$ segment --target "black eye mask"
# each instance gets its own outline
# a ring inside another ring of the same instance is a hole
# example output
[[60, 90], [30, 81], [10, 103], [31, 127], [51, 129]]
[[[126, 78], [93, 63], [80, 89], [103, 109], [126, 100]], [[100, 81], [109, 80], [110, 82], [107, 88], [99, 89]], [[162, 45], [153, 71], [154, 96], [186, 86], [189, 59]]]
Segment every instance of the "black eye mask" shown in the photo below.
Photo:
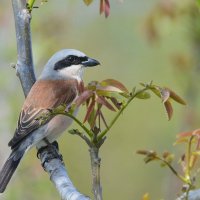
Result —
[[62, 60], [61, 60], [56, 63], [55, 62], [54, 69], [55, 70], [59, 70], [64, 68], [69, 67], [73, 65], [78, 65], [82, 63], [83, 62], [88, 60], [88, 57], [84, 56], [85, 57], [80, 57], [72, 55], [70, 55], [68, 56]]

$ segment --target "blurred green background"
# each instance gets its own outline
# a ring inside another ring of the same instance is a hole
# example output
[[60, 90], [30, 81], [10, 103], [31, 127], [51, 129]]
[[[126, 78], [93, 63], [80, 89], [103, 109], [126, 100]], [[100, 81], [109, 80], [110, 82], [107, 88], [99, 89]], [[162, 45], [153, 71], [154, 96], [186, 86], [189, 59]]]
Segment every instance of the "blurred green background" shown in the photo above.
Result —
[[[125, 1], [111, 0], [111, 15], [106, 19], [98, 14], [99, 6], [99, 1], [95, 0], [88, 8], [81, 0], [60, 0], [50, 1], [40, 6], [40, 1], [36, 1], [40, 9], [34, 9], [32, 15], [32, 39], [35, 70], [38, 75], [46, 62], [53, 53], [64, 48], [74, 48], [82, 51], [101, 62], [101, 66], [86, 70], [84, 80], [87, 84], [90, 80], [102, 80], [108, 78], [116, 79], [124, 83], [130, 90], [140, 82], [148, 82], [152, 80], [157, 84], [171, 88], [183, 97], [189, 104], [185, 107], [174, 104], [174, 115], [171, 121], [167, 121], [166, 114], [159, 99], [153, 96], [150, 100], [135, 100], [123, 114], [118, 122], [111, 130], [105, 143], [100, 150], [100, 155], [102, 159], [101, 172], [104, 199], [116, 199], [139, 200], [145, 192], [149, 192], [152, 199], [164, 199], [169, 200], [174, 199], [180, 190], [181, 184], [170, 172], [153, 163], [147, 165], [143, 163], [143, 158], [135, 153], [137, 149], [153, 149], [161, 152], [168, 150], [180, 155], [184, 150], [183, 146], [174, 147], [173, 144], [177, 133], [188, 130], [198, 128], [199, 116], [198, 112], [199, 88], [198, 83], [198, 53], [199, 49], [198, 36], [198, 10], [192, 0], [177, 1], [173, 0], [133, 0]], [[7, 144], [13, 135], [18, 117], [24, 98], [19, 81], [15, 74], [15, 70], [10, 67], [11, 63], [16, 63], [17, 56], [14, 24], [11, 1], [1, 0], [0, 5], [0, 143], [0, 164], [2, 165], [10, 151]], [[32, 149], [24, 158], [15, 175], [5, 193], [1, 195], [0, 199], [13, 200], [60, 199], [59, 195], [40, 165], [35, 149]], [[62, 154], [72, 181], [79, 191], [92, 197], [91, 190], [91, 175], [89, 154], [87, 145], [78, 137], [70, 135], [66, 132], [59, 140]], [[110, 113], [106, 113], [107, 118], [111, 119]], [[81, 110], [79, 117], [83, 115], [84, 110]]]

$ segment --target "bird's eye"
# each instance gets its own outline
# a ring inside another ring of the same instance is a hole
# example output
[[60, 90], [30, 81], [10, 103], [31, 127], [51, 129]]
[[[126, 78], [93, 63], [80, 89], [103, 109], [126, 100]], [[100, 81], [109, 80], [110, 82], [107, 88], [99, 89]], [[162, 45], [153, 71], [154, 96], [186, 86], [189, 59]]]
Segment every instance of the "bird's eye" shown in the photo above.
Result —
[[68, 56], [67, 59], [69, 62], [74, 62], [76, 59], [76, 57], [74, 56]]
[[70, 55], [72, 56], [68, 56], [67, 59], [67, 63], [70, 63], [72, 65], [76, 65], [80, 64], [80, 58], [76, 56]]

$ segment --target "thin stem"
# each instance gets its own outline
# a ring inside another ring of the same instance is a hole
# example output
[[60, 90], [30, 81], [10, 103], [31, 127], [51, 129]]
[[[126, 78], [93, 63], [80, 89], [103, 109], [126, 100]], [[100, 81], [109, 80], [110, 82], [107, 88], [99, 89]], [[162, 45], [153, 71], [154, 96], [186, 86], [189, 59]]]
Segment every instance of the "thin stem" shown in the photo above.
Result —
[[98, 155], [99, 151], [99, 148], [98, 148], [94, 146], [93, 146], [89, 149], [90, 153], [91, 164], [92, 172], [92, 183], [93, 187], [92, 189], [94, 196], [94, 200], [102, 200], [102, 189], [100, 181], [100, 164], [101, 160]]
[[93, 135], [89, 129], [80, 121], [72, 114], [69, 113], [64, 111], [53, 111], [52, 115], [55, 116], [59, 114], [61, 114], [69, 117], [75, 121], [86, 133], [91, 139], [93, 136]]
[[189, 181], [190, 179], [190, 165], [191, 151], [192, 141], [194, 137], [195, 136], [191, 136], [188, 143], [186, 157], [187, 159], [187, 163], [185, 175], [186, 176]]
[[98, 136], [98, 140], [102, 139], [106, 134], [112, 127], [115, 123], [121, 114], [127, 107], [130, 103], [136, 96], [142, 92], [143, 92], [149, 89], [150, 88], [145, 88], [137, 92], [129, 98], [129, 99], [122, 107], [113, 119], [106, 129]]
[[188, 178], [187, 180], [182, 176], [172, 167], [170, 163], [169, 163], [165, 160], [161, 158], [156, 156], [155, 158], [165, 163], [174, 174], [183, 182], [189, 185], [189, 186], [193, 186], [192, 185], [189, 181], [188, 183]]
[[35, 3], [35, 0], [29, 0], [28, 3], [28, 7], [29, 11], [32, 11], [34, 3]]

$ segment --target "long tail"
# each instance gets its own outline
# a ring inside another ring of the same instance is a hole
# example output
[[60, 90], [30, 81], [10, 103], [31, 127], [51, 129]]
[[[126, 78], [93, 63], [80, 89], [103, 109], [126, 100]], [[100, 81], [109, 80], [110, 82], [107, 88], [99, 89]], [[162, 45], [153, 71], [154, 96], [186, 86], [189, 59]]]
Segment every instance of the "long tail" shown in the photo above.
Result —
[[3, 193], [5, 190], [12, 176], [17, 168], [19, 164], [21, 159], [23, 156], [25, 152], [26, 151], [21, 151], [14, 149], [13, 150], [10, 155], [9, 157], [2, 168], [0, 172], [0, 193]]

